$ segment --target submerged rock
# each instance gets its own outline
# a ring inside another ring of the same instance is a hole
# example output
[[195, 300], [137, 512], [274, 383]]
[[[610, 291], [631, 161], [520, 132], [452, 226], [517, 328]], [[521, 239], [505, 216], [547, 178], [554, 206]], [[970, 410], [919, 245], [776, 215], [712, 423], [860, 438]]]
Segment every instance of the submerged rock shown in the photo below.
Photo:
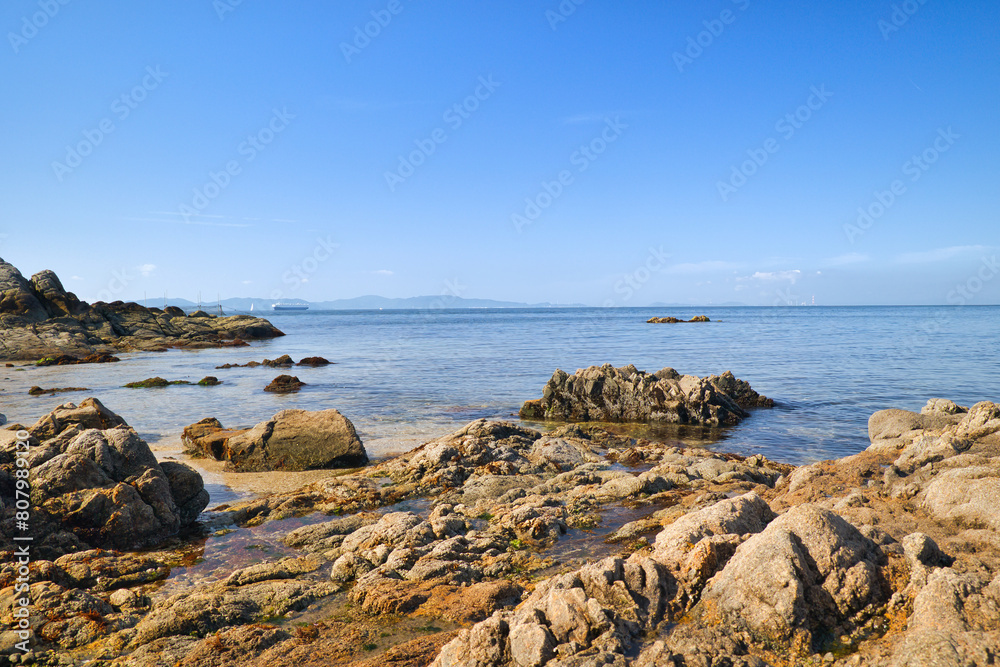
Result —
[[711, 321], [707, 316], [701, 315], [703, 316], [696, 316], [689, 320], [685, 320], [670, 316], [671, 317], [653, 317], [646, 321], [648, 323], [660, 324], [665, 323], [692, 323], [709, 322]]
[[89, 388], [79, 387], [51, 388], [46, 389], [39, 386], [32, 386], [28, 391], [28, 395], [37, 396], [48, 394], [53, 395], [57, 393], [62, 393], [84, 391], [89, 391]]
[[298, 377], [289, 375], [279, 375], [263, 389], [264, 391], [274, 393], [291, 393], [299, 391], [306, 383], [300, 381]]
[[[593, 366], [570, 375], [560, 370], [556, 371], [543, 390], [543, 398], [526, 402], [520, 410], [520, 418], [565, 421], [653, 422], [723, 426], [733, 425], [750, 415], [741, 407], [771, 406], [773, 402], [753, 391], [748, 384], [733, 377], [731, 373], [704, 379], [681, 374], [669, 367], [652, 374], [637, 370], [634, 366], [616, 368], [606, 365], [601, 367]], [[736, 392], [737, 396], [727, 395], [726, 388]]]

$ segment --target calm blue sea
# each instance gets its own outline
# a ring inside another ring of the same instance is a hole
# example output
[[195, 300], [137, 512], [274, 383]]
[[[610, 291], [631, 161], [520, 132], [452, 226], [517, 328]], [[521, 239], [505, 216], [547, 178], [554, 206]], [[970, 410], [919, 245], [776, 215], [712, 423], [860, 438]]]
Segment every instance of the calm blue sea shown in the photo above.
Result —
[[[377, 456], [403, 451], [477, 418], [514, 419], [522, 401], [537, 397], [556, 367], [570, 372], [593, 364], [633, 365], [652, 372], [666, 366], [698, 376], [731, 371], [780, 403], [774, 410], [758, 410], [740, 426], [716, 434], [715, 448], [743, 453], [759, 453], [784, 462], [801, 463], [857, 453], [867, 445], [866, 422], [872, 411], [889, 407], [917, 410], [931, 397], [947, 397], [965, 405], [981, 400], [1000, 401], [1000, 307], [959, 307], [636, 308], [632, 309], [513, 309], [275, 313], [266, 316], [288, 336], [247, 348], [124, 355], [122, 363], [74, 367], [1, 369], [0, 410], [11, 420], [29, 424], [60, 403], [95, 395], [152, 442], [178, 441], [183, 427], [205, 417], [215, 416], [227, 426], [249, 426], [284, 408], [339, 409], [355, 423], [370, 452]], [[286, 353], [294, 358], [321, 355], [337, 363], [320, 369], [298, 368], [291, 371], [308, 384], [298, 395], [276, 396], [261, 391], [279, 372], [270, 368], [214, 370], [217, 365], [273, 358]], [[177, 386], [164, 389], [129, 390], [122, 384], [156, 375], [173, 380], [218, 376], [225, 384], [212, 388]], [[651, 325], [644, 322], [653, 315], [687, 317], [706, 313], [714, 322], [703, 324]], [[26, 394], [32, 384], [44, 387], [86, 386], [90, 392], [37, 398]], [[673, 437], [687, 438], [683, 429]]]

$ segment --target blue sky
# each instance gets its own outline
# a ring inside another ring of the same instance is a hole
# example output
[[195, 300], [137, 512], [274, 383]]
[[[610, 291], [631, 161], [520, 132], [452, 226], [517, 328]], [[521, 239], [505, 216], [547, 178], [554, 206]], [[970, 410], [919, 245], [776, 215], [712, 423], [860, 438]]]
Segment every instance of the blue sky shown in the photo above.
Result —
[[83, 299], [206, 295], [328, 299], [374, 294], [395, 297], [445, 293], [506, 300], [639, 306], [654, 302], [871, 304], [1000, 303], [998, 216], [1000, 209], [1000, 4], [948, 1], [800, 3], [721, 0], [702, 3], [484, 0], [472, 3], [383, 0], [346, 3], [209, 0], [86, 3], [79, 0], [9, 0], [0, 10], [0, 76], [3, 82], [0, 255], [28, 274], [50, 267]]

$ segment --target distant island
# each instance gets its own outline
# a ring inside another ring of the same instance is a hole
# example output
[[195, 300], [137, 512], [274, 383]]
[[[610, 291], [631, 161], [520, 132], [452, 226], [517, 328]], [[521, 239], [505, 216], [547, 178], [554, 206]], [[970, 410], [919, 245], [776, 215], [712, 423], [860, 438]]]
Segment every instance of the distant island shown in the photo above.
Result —
[[[507, 308], [566, 308], [587, 307], [583, 304], [527, 303], [487, 299], [465, 298], [450, 295], [422, 296], [403, 298], [391, 298], [374, 295], [367, 295], [353, 298], [322, 301], [309, 301], [298, 299], [281, 299], [281, 303], [291, 303], [308, 305], [310, 311], [341, 310], [405, 310]], [[220, 304], [225, 312], [249, 312], [253, 305], [253, 314], [271, 312], [276, 299], [254, 298], [228, 298], [221, 301], [201, 304], [202, 308], [216, 310]], [[200, 304], [183, 299], [168, 299], [165, 305], [179, 307], [185, 310], [197, 309]], [[162, 306], [163, 302], [150, 300], [150, 305]]]

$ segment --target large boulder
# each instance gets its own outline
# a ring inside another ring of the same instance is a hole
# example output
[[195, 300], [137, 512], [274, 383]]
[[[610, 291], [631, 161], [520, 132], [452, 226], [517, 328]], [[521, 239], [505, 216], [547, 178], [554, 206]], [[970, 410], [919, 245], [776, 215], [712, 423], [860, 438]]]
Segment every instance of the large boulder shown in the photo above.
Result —
[[[638, 370], [632, 365], [621, 368], [604, 365], [579, 370], [572, 376], [558, 369], [544, 387], [543, 398], [526, 402], [519, 411], [522, 419], [568, 421], [639, 422], [655, 422], [720, 426], [734, 425], [749, 416], [740, 403], [748, 407], [773, 405], [773, 401], [754, 392], [748, 384], [733, 377], [731, 373], [709, 378], [681, 375], [671, 368], [662, 369], [654, 374]], [[735, 397], [726, 393], [727, 388], [735, 392]]]
[[367, 453], [352, 423], [337, 410], [330, 409], [322, 411], [286, 410], [246, 431], [226, 431], [217, 420], [204, 420], [185, 429], [185, 445], [207, 456], [226, 462], [229, 469], [240, 472], [281, 470], [298, 471], [317, 469], [358, 467], [368, 463]]
[[[53, 555], [91, 548], [136, 549], [149, 547], [178, 534], [181, 528], [194, 522], [209, 500], [200, 474], [180, 463], [159, 464], [146, 442], [118, 416], [95, 399], [87, 399], [78, 406], [67, 404], [56, 408], [30, 429], [30, 453], [27, 457], [32, 511], [31, 530], [36, 537], [34, 547], [40, 555]], [[11, 544], [10, 538], [17, 533], [12, 489], [2, 486], [4, 510], [1, 522], [0, 549]], [[17, 468], [16, 443], [5, 437], [0, 448], [0, 473], [12, 476]]]
[[735, 627], [749, 630], [754, 636], [769, 638], [776, 642], [787, 642], [797, 635], [812, 643], [814, 631], [828, 631], [848, 624], [866, 607], [884, 602], [886, 596], [879, 582], [879, 566], [883, 556], [877, 545], [837, 514], [813, 505], [800, 505], [774, 520], [762, 531], [740, 545], [723, 570], [707, 586], [701, 598], [705, 609]]

